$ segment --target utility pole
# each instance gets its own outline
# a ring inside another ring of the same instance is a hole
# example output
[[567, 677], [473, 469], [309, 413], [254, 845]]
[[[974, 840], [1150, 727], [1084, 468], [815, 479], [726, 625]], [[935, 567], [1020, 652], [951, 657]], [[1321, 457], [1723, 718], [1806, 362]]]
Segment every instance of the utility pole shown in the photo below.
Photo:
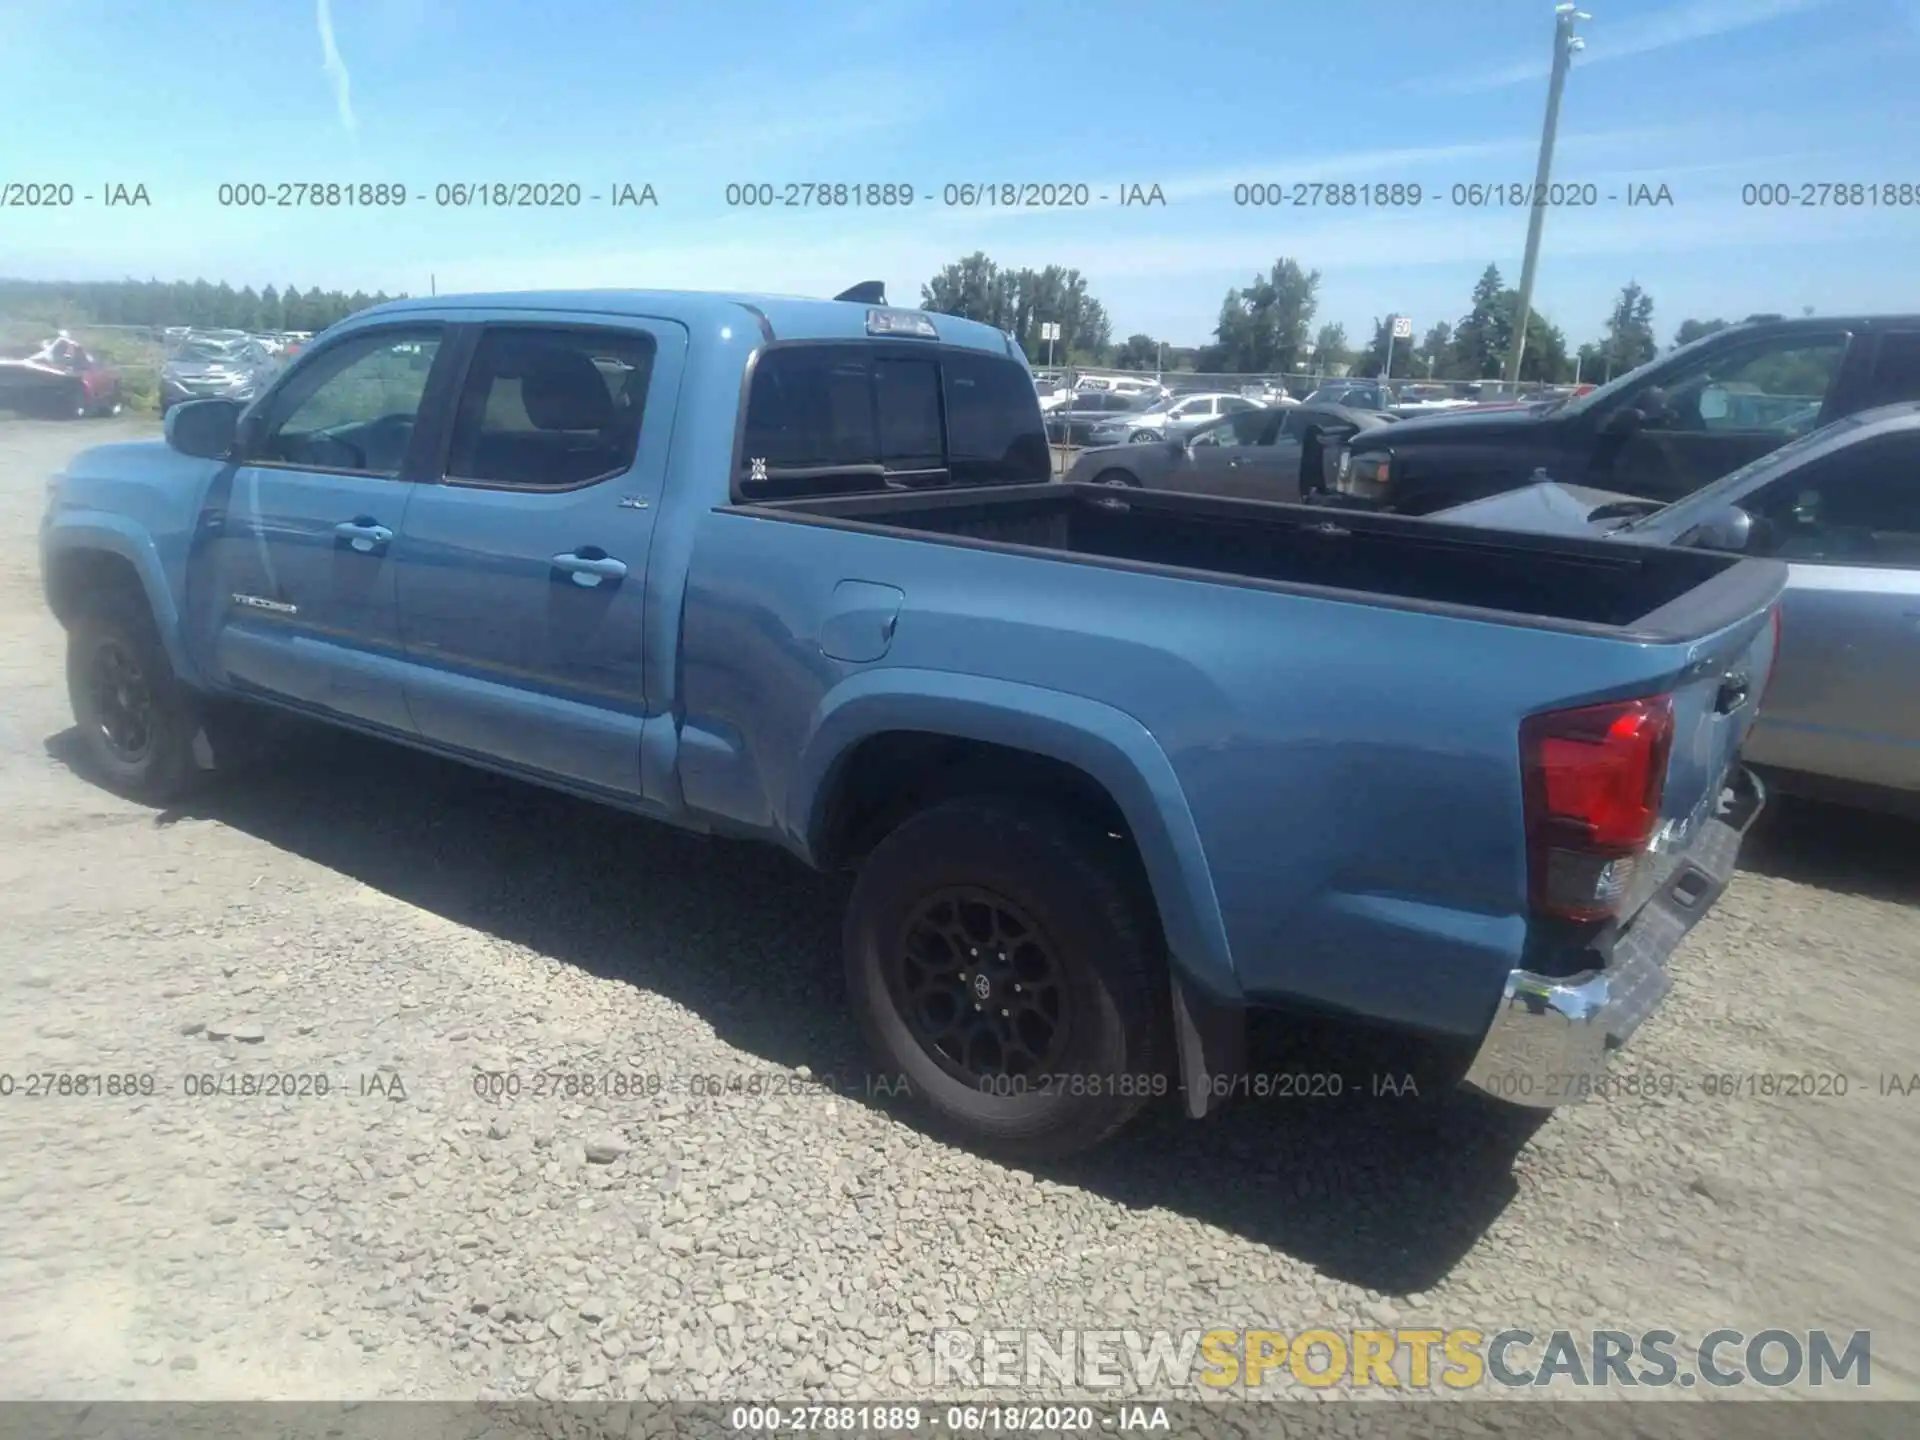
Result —
[[1545, 115], [1533, 193], [1512, 337], [1504, 377], [1509, 382], [1517, 382], [1524, 352], [1561, 100], [1571, 55], [1584, 47], [1584, 41], [1573, 34], [1576, 22], [1592, 18], [1571, 3], [1557, 4], [1553, 56]]

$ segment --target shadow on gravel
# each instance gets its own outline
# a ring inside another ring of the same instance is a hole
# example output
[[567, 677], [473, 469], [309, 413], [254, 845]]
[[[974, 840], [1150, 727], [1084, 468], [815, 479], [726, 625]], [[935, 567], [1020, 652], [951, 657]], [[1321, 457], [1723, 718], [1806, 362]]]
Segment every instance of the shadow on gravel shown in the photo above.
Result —
[[[299, 729], [287, 758], [227, 778], [154, 823], [213, 819], [448, 919], [671, 999], [703, 1017], [725, 1041], [779, 1067], [807, 1066], [914, 1125], [918, 1116], [865, 1091], [869, 1060], [846, 1009], [838, 944], [847, 879], [814, 874], [769, 846], [697, 837], [602, 807], [344, 733]], [[1169, 1209], [1283, 1250], [1342, 1280], [1399, 1295], [1430, 1288], [1465, 1254], [1515, 1194], [1513, 1159], [1539, 1123], [1534, 1117], [1450, 1093], [1440, 1080], [1447, 1062], [1394, 1041], [1323, 1022], [1272, 1023], [1252, 1036], [1252, 1073], [1327, 1076], [1320, 1099], [1248, 1095], [1206, 1123], [1187, 1122], [1172, 1101], [1096, 1152], [1039, 1172], [1134, 1207]], [[48, 741], [48, 753], [72, 767], [72, 731]], [[648, 1037], [635, 1035], [631, 1053], [646, 1053]]]
[[1840, 893], [1920, 907], [1920, 820], [1791, 796], [1775, 796], [1750, 833], [1742, 849], [1740, 868]]

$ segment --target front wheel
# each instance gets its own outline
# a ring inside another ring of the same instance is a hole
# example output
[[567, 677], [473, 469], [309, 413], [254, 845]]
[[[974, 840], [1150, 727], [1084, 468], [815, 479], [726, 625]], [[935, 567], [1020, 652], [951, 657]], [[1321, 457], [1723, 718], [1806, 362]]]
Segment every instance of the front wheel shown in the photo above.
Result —
[[1146, 429], [1133, 431], [1129, 438], [1131, 444], [1147, 444], [1156, 442], [1162, 438], [1159, 432]]
[[1107, 469], [1095, 476], [1093, 483], [1106, 486], [1124, 488], [1139, 488], [1140, 481], [1130, 472], [1119, 469]]
[[66, 668], [70, 702], [79, 734], [83, 763], [105, 786], [133, 799], [162, 804], [180, 798], [200, 775], [193, 748], [202, 727], [190, 697], [176, 679], [151, 621], [127, 605], [102, 614], [78, 617], [69, 630]]
[[949, 1129], [1006, 1154], [1030, 1158], [1059, 1157], [1089, 1148], [1118, 1130], [1152, 1099], [1169, 1093], [1167, 983], [1156, 923], [1137, 897], [1121, 842], [1056, 810], [1013, 799], [968, 799], [937, 805], [907, 820], [876, 847], [863, 866], [847, 913], [845, 944], [850, 993], [867, 1039], [889, 1071]]

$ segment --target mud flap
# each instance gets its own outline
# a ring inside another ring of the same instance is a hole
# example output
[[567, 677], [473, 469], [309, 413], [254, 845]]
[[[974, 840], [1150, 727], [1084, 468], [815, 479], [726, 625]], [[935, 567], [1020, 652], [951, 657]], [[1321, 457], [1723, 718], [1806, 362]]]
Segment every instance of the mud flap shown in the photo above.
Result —
[[1191, 985], [1183, 982], [1176, 973], [1172, 981], [1173, 1015], [1180, 1081], [1189, 1118], [1199, 1119], [1219, 1108], [1223, 1097], [1232, 1093], [1231, 1079], [1244, 1069], [1246, 1045], [1245, 1016], [1241, 1007], [1221, 1004]]

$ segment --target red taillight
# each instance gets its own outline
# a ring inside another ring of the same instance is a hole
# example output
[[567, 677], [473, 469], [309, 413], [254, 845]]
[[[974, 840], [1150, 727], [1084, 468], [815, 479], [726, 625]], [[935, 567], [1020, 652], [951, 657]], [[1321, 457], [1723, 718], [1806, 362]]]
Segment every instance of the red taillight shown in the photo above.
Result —
[[1612, 916], [1629, 891], [1639, 856], [1647, 849], [1656, 827], [1674, 729], [1672, 697], [1665, 695], [1533, 715], [1521, 723], [1521, 743], [1532, 906], [1538, 911], [1574, 920], [1600, 920]]

